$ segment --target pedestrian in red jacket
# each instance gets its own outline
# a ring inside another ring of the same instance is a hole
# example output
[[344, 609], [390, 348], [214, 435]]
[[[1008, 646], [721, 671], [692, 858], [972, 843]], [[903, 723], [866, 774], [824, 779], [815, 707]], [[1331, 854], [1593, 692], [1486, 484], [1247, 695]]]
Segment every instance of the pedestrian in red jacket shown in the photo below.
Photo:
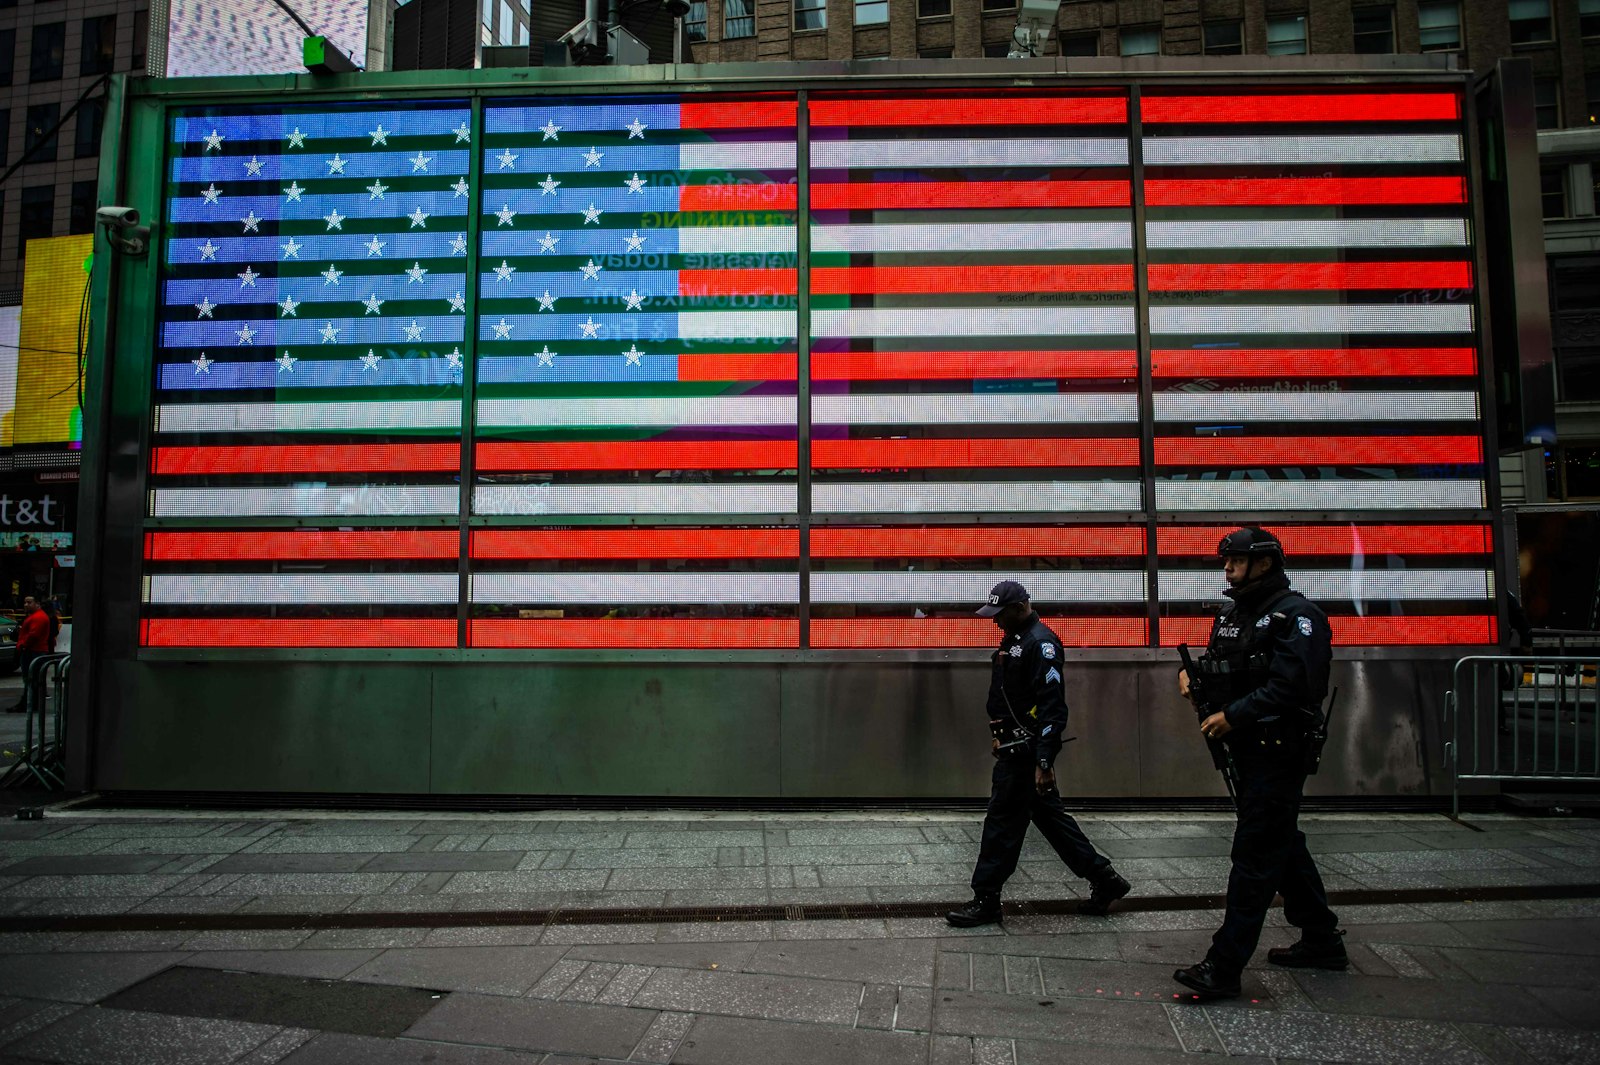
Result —
[[27, 682], [30, 666], [37, 657], [49, 652], [51, 643], [50, 618], [34, 596], [27, 596], [24, 601], [24, 616], [20, 624], [17, 637], [19, 668], [24, 680], [23, 692], [14, 706], [8, 708], [7, 712], [24, 712], [27, 707]]

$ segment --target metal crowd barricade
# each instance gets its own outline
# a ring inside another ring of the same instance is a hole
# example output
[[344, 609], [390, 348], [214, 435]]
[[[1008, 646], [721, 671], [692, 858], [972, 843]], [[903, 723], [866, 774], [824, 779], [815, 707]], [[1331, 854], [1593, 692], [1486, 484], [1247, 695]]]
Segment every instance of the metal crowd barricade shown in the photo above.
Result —
[[1544, 782], [1600, 781], [1600, 688], [1596, 682], [1600, 652], [1582, 655], [1529, 654], [1468, 656], [1456, 662], [1445, 704], [1445, 768], [1452, 773], [1452, 815], [1460, 816], [1460, 781], [1477, 780]]
[[70, 681], [71, 654], [52, 653], [39, 656], [29, 665], [26, 677], [25, 738], [17, 761], [0, 778], [0, 787], [20, 787], [34, 784], [54, 790], [64, 787], [63, 725]]

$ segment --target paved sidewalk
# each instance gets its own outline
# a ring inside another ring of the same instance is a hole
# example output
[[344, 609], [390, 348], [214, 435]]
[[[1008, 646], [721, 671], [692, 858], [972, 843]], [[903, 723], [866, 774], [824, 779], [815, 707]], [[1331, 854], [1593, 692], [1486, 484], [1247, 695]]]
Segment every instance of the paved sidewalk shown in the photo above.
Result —
[[[1600, 820], [1479, 816], [1462, 826], [1438, 815], [1308, 815], [1302, 821], [1334, 893], [1406, 892], [1410, 902], [1339, 906], [1354, 967], [1347, 973], [1290, 973], [1264, 965], [1265, 948], [1292, 941], [1275, 910], [1241, 1001], [1200, 1007], [1177, 998], [1170, 971], [1201, 956], [1219, 916], [1204, 900], [1223, 888], [1232, 819], [1194, 814], [1083, 817], [1086, 831], [1136, 885], [1126, 909], [1110, 917], [1012, 916], [1005, 925], [958, 932], [936, 917], [585, 923], [583, 910], [625, 907], [804, 907], [964, 901], [981, 815], [976, 813], [401, 815], [115, 813], [67, 810], [39, 822], [0, 822], [0, 1061], [121, 1065], [387, 1063], [498, 1065], [622, 1061], [737, 1065], [1171, 1063], [1223, 1056], [1249, 1061], [1600, 1063]], [[1034, 835], [1007, 898], [1068, 900], [1084, 892]], [[537, 923], [502, 923], [506, 911], [539, 911]], [[1479, 901], [1419, 901], [1439, 888]]]

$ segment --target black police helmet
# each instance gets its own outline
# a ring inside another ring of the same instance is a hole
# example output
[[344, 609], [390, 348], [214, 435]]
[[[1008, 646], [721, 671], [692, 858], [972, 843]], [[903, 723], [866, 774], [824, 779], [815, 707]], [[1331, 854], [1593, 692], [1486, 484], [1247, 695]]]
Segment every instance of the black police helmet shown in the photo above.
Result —
[[1218, 552], [1219, 557], [1244, 556], [1253, 561], [1256, 557], [1270, 557], [1278, 567], [1284, 564], [1284, 555], [1281, 542], [1274, 534], [1258, 527], [1244, 527], [1225, 535], [1219, 543]]

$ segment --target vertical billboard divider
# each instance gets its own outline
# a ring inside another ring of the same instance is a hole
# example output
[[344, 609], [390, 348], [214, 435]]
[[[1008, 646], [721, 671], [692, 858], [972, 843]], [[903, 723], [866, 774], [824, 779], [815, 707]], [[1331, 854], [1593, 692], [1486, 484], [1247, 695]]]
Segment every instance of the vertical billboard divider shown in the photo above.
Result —
[[[469, 209], [466, 222], [467, 298], [463, 369], [459, 525], [459, 583], [457, 648], [468, 648], [472, 584], [471, 542], [474, 514], [472, 494], [475, 477], [477, 362], [479, 328], [478, 303], [482, 281], [480, 267], [481, 202]], [[484, 120], [484, 97], [475, 94], [471, 99], [471, 144], [468, 177], [473, 199], [480, 202], [484, 195], [481, 179], [482, 172]]]
[[1159, 561], [1156, 549], [1158, 516], [1155, 505], [1153, 382], [1149, 312], [1149, 290], [1146, 249], [1144, 179], [1141, 115], [1141, 84], [1135, 83], [1129, 87], [1129, 144], [1137, 354], [1142, 498], [1145, 535], [1145, 553], [1148, 631], [1148, 646], [1160, 647]]
[[810, 222], [809, 93], [801, 89], [797, 95], [796, 134], [797, 193], [796, 230], [797, 303], [796, 310], [797, 465], [796, 514], [798, 530], [798, 643], [801, 650], [810, 649], [811, 597], [810, 593], [812, 512], [811, 507], [811, 463]]

